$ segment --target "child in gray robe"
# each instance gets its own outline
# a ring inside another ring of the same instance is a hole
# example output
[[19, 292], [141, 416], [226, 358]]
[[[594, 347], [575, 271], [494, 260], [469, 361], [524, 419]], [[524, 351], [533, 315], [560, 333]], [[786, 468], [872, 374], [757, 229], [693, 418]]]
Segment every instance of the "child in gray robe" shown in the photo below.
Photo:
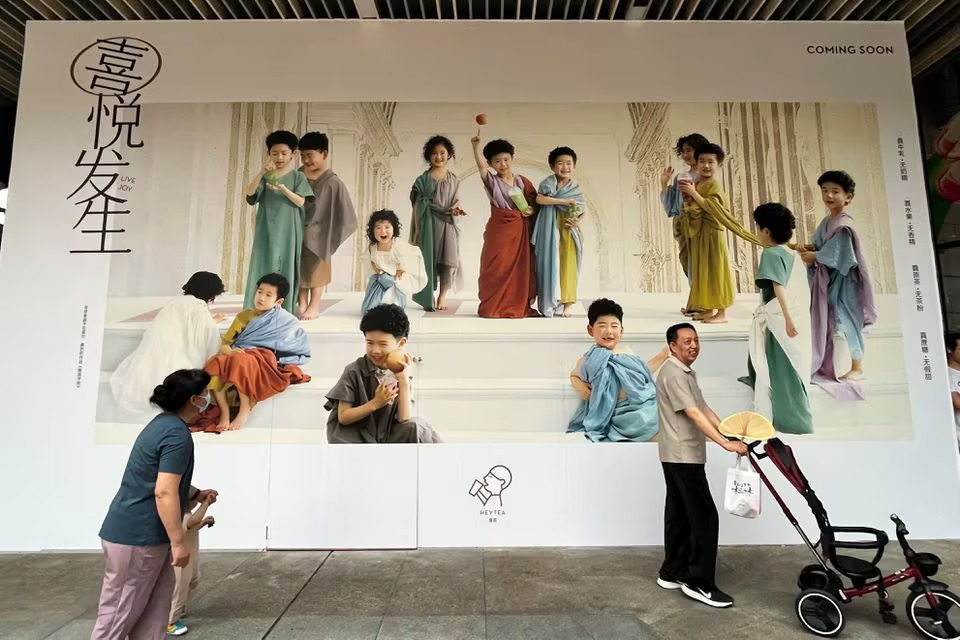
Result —
[[412, 417], [408, 370], [411, 357], [404, 353], [406, 364], [398, 374], [387, 368], [387, 357], [393, 352], [403, 348], [407, 341], [410, 325], [403, 308], [390, 304], [382, 304], [366, 311], [359, 326], [366, 343], [366, 354], [346, 366], [337, 384], [328, 392], [325, 407], [328, 412], [327, 435], [329, 444], [348, 443], [437, 443], [442, 440], [424, 419]]

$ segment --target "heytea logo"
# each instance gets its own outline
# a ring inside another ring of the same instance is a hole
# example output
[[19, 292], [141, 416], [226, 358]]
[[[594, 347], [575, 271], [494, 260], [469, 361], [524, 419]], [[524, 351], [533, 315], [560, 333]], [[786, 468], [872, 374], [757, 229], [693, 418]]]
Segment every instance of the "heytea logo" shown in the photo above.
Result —
[[469, 490], [469, 495], [477, 498], [483, 506], [493, 508], [503, 507], [502, 494], [512, 483], [512, 473], [509, 468], [502, 465], [496, 465], [489, 470], [482, 480], [474, 480]]
[[805, 48], [806, 53], [810, 55], [837, 56], [882, 56], [893, 55], [895, 49], [893, 45], [877, 44], [837, 43], [835, 44], [808, 44]]

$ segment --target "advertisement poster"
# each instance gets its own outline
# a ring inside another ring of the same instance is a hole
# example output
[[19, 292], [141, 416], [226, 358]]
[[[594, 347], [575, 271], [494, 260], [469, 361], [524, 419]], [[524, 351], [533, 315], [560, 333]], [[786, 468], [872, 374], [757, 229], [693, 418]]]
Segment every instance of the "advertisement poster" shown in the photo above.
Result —
[[[664, 483], [657, 456], [654, 381], [671, 324], [693, 322], [701, 344], [694, 368], [706, 401], [719, 416], [772, 408], [761, 399], [765, 383], [775, 390], [774, 420], [818, 492], [846, 520], [878, 524], [897, 508], [919, 536], [950, 536], [960, 524], [958, 509], [920, 488], [957, 486], [957, 449], [949, 409], [930, 227], [903, 28], [900, 24], [582, 24], [290, 22], [37, 24], [29, 25], [9, 203], [24, 214], [10, 221], [0, 267], [0, 286], [12, 304], [0, 321], [4, 352], [2, 440], [18, 482], [40, 487], [57, 504], [28, 531], [4, 532], [0, 549], [90, 548], [133, 441], [157, 409], [147, 401], [169, 368], [204, 368], [216, 374], [214, 406], [196, 431], [197, 481], [220, 489], [223, 523], [208, 541], [217, 548], [407, 548], [419, 546], [659, 544]], [[771, 251], [782, 258], [784, 289], [809, 301], [787, 329], [789, 358], [769, 332]], [[793, 543], [791, 526], [772, 511], [754, 522], [722, 520], [723, 543]], [[770, 202], [790, 209], [796, 228], [772, 250], [752, 212]], [[616, 336], [587, 317], [592, 301], [606, 298], [623, 310]], [[392, 390], [386, 411], [345, 422], [350, 407], [374, 401], [380, 385]], [[853, 478], [884, 479], [885, 505], [864, 501]], [[714, 446], [707, 466], [718, 488], [732, 457]], [[382, 358], [399, 344], [408, 356], [405, 370], [394, 374]], [[596, 365], [617, 379], [595, 377], [589, 402], [579, 382]], [[524, 42], [523, 56], [489, 46], [498, 37]], [[832, 270], [804, 267], [802, 254], [817, 251]], [[274, 37], [296, 44], [280, 54], [267, 44]], [[259, 352], [239, 361], [228, 346]], [[829, 210], [846, 213], [838, 232]], [[690, 182], [698, 196], [673, 190]]]

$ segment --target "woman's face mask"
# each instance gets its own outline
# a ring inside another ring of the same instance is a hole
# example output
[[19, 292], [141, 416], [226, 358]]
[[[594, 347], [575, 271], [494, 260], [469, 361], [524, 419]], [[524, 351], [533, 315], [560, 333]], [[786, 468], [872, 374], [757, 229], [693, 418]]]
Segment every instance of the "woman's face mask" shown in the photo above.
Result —
[[194, 396], [191, 400], [192, 405], [201, 413], [202, 413], [208, 409], [212, 402], [211, 396], [209, 391], [202, 396]]

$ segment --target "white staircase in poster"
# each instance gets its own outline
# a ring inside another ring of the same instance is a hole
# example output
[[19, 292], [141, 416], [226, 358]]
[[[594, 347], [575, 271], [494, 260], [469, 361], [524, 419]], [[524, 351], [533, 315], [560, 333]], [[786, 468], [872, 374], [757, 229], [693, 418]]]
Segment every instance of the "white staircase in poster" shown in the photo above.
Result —
[[[464, 301], [454, 315], [427, 315], [411, 304], [408, 310], [412, 323], [409, 351], [420, 359], [414, 369], [415, 413], [427, 419], [449, 443], [501, 443], [582, 441], [582, 435], [564, 433], [578, 402], [567, 376], [592, 341], [586, 333], [585, 309], [577, 304], [574, 318], [493, 320], [476, 318], [476, 302]], [[311, 337], [312, 359], [303, 368], [313, 379], [259, 404], [243, 431], [198, 437], [216, 439], [217, 443], [325, 443], [325, 393], [334, 385], [344, 365], [363, 354], [364, 344], [358, 329], [360, 294], [330, 294], [331, 300], [339, 299], [318, 319], [304, 324]], [[896, 297], [886, 295], [879, 300], [880, 323], [867, 334], [865, 402], [837, 402], [816, 386], [810, 389], [816, 439], [845, 440], [898, 440], [911, 438], [910, 407]], [[743, 295], [729, 312], [730, 322], [722, 325], [697, 325], [701, 336], [701, 354], [695, 366], [706, 400], [721, 417], [752, 407], [752, 391], [736, 379], [746, 372], [747, 334], [756, 295]], [[97, 417], [97, 442], [130, 443], [143, 423], [117, 412], [108, 386], [110, 372], [135, 348], [148, 323], [129, 320], [164, 303], [164, 299], [111, 299], [105, 333]], [[625, 343], [647, 359], [663, 348], [665, 327], [682, 319], [677, 312], [682, 296], [653, 294], [612, 296], [625, 306]], [[844, 342], [837, 339], [838, 370], [845, 371], [850, 364]], [[219, 307], [239, 305], [239, 298], [227, 296], [217, 301]]]

